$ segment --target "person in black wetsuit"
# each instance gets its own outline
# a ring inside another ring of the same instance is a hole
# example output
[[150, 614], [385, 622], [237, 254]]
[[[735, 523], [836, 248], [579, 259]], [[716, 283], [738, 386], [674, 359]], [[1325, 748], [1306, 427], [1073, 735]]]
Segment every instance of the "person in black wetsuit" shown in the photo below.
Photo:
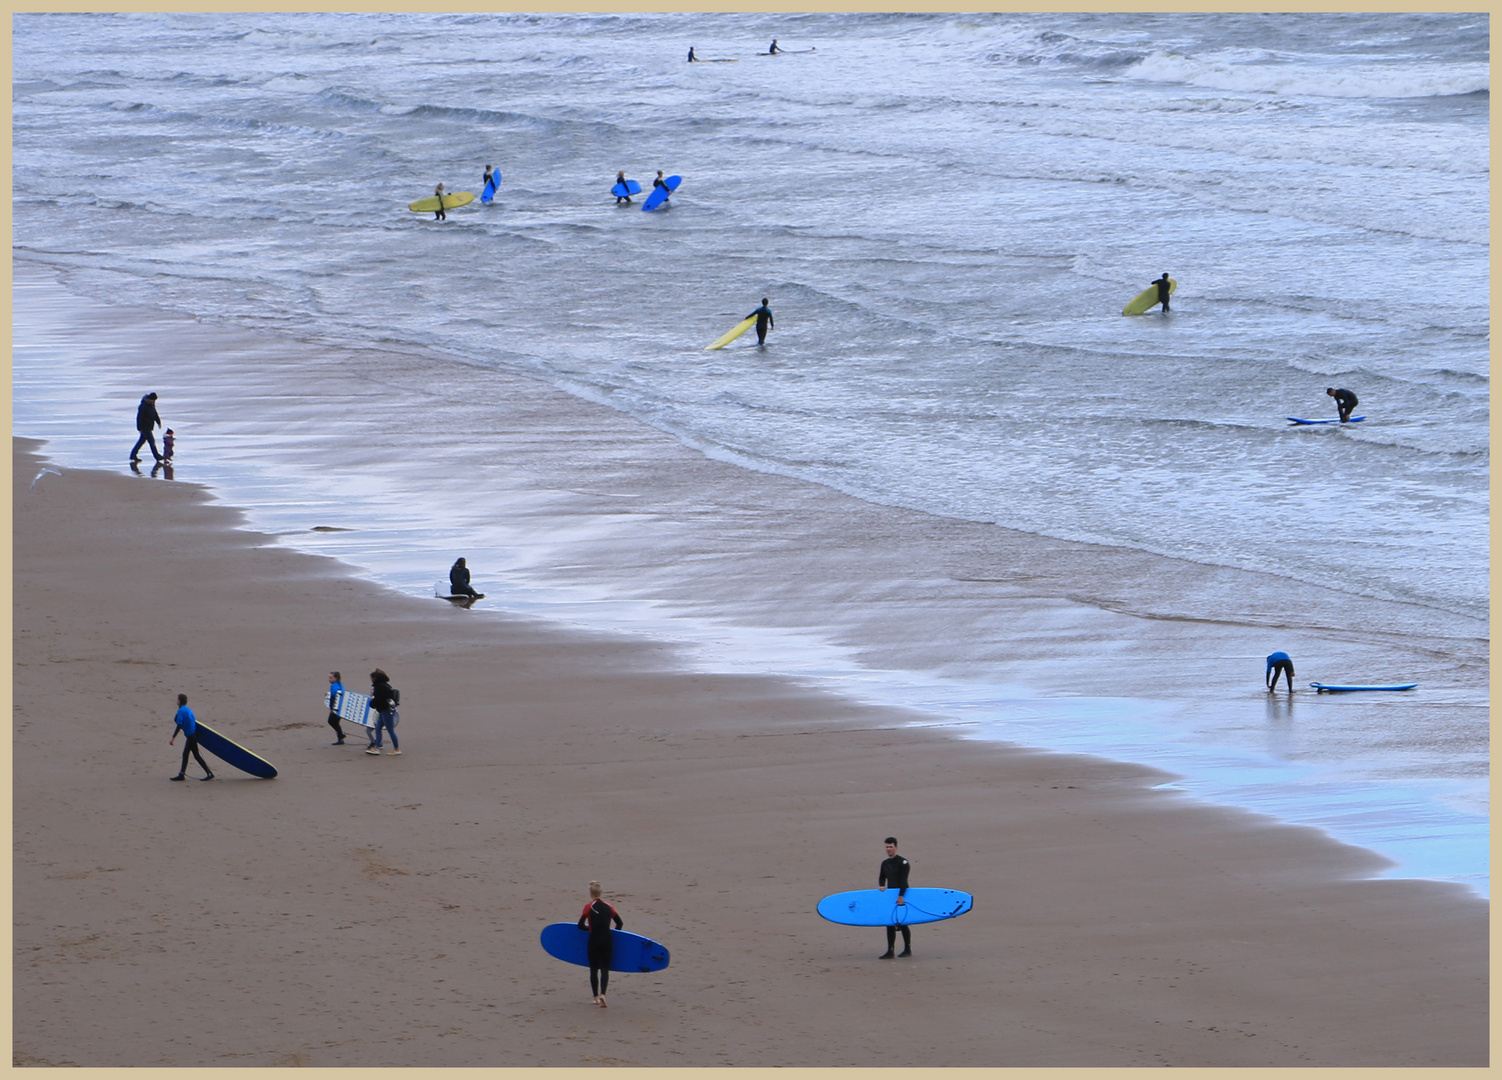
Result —
[[[881, 864], [878, 880], [878, 889], [884, 891], [889, 885], [898, 889], [897, 905], [905, 906], [905, 894], [908, 888], [910, 865], [909, 861], [897, 853], [898, 842], [895, 837], [889, 836], [884, 840], [887, 857]], [[906, 924], [895, 924], [886, 927], [887, 949], [878, 959], [893, 959], [896, 934], [899, 929], [903, 936], [904, 950], [896, 956], [911, 957], [911, 930]]]
[[1340, 423], [1348, 422], [1352, 412], [1359, 403], [1357, 396], [1346, 388], [1327, 388], [1326, 394], [1334, 398], [1337, 405]]
[[470, 582], [470, 573], [464, 557], [459, 557], [451, 568], [449, 575], [451, 590], [450, 596], [469, 596], [476, 599], [483, 598], [484, 594], [479, 594], [472, 586]]
[[595, 1004], [603, 1008], [607, 1007], [605, 998], [612, 955], [611, 921], [617, 929], [623, 929], [623, 921], [613, 907], [601, 899], [602, 888], [599, 882], [593, 880], [589, 885], [590, 901], [584, 908], [578, 923], [579, 929], [589, 931], [587, 948], [590, 982]]
[[1154, 280], [1151, 284], [1156, 285], [1158, 290], [1158, 301], [1162, 306], [1162, 310], [1165, 314], [1170, 310], [1169, 305], [1170, 289], [1171, 289], [1168, 272], [1163, 272], [1160, 278]]
[[764, 345], [768, 329], [775, 326], [773, 316], [768, 304], [768, 298], [762, 298], [761, 307], [749, 314], [747, 318], [755, 317], [757, 321], [755, 327], [759, 345]]
[[440, 183], [436, 186], [435, 195], [438, 199], [438, 206], [435, 212], [435, 220], [446, 220], [446, 215], [443, 203], [444, 199], [444, 184]]
[[698, 62], [695, 53], [694, 47], [691, 46], [688, 52], [687, 62]]

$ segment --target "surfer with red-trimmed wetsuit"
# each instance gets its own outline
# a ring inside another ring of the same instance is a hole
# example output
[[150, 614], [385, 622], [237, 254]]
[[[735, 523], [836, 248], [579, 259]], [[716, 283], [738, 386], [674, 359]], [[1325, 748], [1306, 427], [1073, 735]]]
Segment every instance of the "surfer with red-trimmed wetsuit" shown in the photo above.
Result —
[[590, 901], [584, 908], [578, 923], [579, 929], [588, 931], [587, 955], [591, 987], [595, 1005], [606, 1007], [605, 997], [613, 949], [611, 926], [613, 920], [616, 929], [623, 929], [623, 921], [613, 907], [601, 899], [602, 888], [599, 882], [593, 880], [589, 885]]
[[[878, 891], [884, 891], [889, 885], [898, 889], [897, 906], [904, 906], [910, 871], [910, 862], [897, 853], [898, 842], [895, 837], [889, 836], [884, 841], [888, 858], [881, 863], [878, 879]], [[911, 930], [905, 923], [886, 926], [887, 950], [879, 959], [890, 959], [896, 956], [911, 957]], [[894, 954], [895, 939], [898, 929], [902, 933], [904, 948], [901, 954]]]

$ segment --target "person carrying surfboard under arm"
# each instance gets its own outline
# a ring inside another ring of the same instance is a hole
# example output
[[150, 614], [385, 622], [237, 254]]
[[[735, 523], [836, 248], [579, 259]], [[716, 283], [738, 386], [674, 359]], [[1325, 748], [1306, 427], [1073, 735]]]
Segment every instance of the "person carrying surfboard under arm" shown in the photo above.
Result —
[[1349, 422], [1352, 411], [1359, 404], [1359, 400], [1355, 394], [1347, 389], [1341, 388], [1327, 388], [1325, 393], [1335, 399], [1337, 406], [1340, 423]]
[[756, 330], [759, 346], [764, 346], [768, 330], [776, 325], [769, 307], [769, 299], [764, 297], [761, 301], [761, 306], [745, 318], [756, 318]]
[[[884, 891], [890, 885], [899, 889], [896, 905], [905, 906], [905, 894], [908, 888], [910, 869], [909, 861], [897, 853], [898, 842], [895, 837], [889, 836], [884, 841], [887, 857], [881, 864], [878, 879], [878, 891]], [[901, 930], [905, 949], [896, 957], [911, 957], [911, 930], [905, 923], [886, 926], [887, 951], [877, 959], [893, 959], [896, 933]]]
[[446, 220], [446, 215], [443, 204], [444, 200], [444, 183], [439, 183], [435, 190], [435, 195], [439, 201], [435, 213], [435, 220]]
[[658, 170], [655, 178], [653, 184], [654, 191], [659, 188], [664, 189], [666, 193], [663, 200], [664, 203], [670, 200], [673, 189], [668, 187], [664, 178], [664, 171]]
[[588, 886], [591, 899], [585, 906], [578, 922], [579, 929], [589, 931], [587, 950], [590, 981], [594, 1003], [603, 1008], [608, 1007], [605, 1000], [613, 949], [613, 940], [610, 933], [612, 920], [616, 929], [623, 929], [623, 921], [613, 907], [602, 899], [602, 885], [597, 881], [591, 881]]
[[[623, 171], [618, 171], [616, 181], [619, 186], [625, 187], [628, 183]], [[617, 195], [617, 206], [624, 202], [629, 204], [633, 201], [629, 194]]]
[[1163, 313], [1169, 312], [1169, 299], [1172, 286], [1169, 280], [1169, 273], [1164, 271], [1160, 278], [1154, 280], [1151, 284], [1156, 285], [1158, 292], [1158, 301], [1162, 306]]

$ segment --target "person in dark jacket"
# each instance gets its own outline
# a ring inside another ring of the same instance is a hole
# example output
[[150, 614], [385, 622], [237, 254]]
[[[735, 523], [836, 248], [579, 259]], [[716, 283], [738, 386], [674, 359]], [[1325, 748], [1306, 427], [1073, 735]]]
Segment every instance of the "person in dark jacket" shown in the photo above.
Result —
[[451, 596], [467, 596], [477, 599], [483, 598], [485, 594], [480, 594], [471, 586], [471, 576], [464, 557], [459, 557], [451, 568], [449, 575]]
[[1170, 310], [1169, 303], [1171, 288], [1168, 272], [1163, 272], [1160, 278], [1154, 280], [1151, 284], [1156, 285], [1158, 292], [1158, 301], [1162, 306], [1162, 310], [1165, 314]]
[[1345, 423], [1349, 421], [1352, 412], [1359, 403], [1357, 396], [1346, 388], [1327, 388], [1326, 393], [1336, 401], [1340, 423]]
[[387, 755], [401, 755], [395, 730], [398, 720], [397, 708], [400, 698], [399, 691], [391, 685], [388, 674], [378, 668], [371, 673], [372, 685], [370, 706], [378, 715], [374, 738], [366, 753], [378, 756], [381, 752], [383, 730], [390, 732], [392, 747]]
[[613, 920], [616, 929], [623, 929], [623, 921], [613, 907], [601, 899], [602, 887], [598, 881], [591, 881], [589, 885], [590, 901], [584, 908], [578, 923], [579, 929], [589, 931], [589, 939], [586, 947], [590, 979], [595, 1004], [602, 1008], [607, 1007], [605, 996], [608, 986], [608, 978], [613, 955], [613, 942], [610, 925]]
[[161, 423], [155, 404], [158, 396], [154, 391], [143, 396], [138, 407], [136, 426], [139, 436], [130, 454], [130, 461], [136, 462], [140, 461], [138, 453], [143, 444], [149, 444], [155, 461], [160, 463], [164, 460], [158, 449], [154, 436], [153, 429]]
[[771, 311], [768, 305], [768, 298], [762, 298], [761, 306], [747, 316], [747, 318], [756, 317], [756, 331], [759, 345], [764, 345], [768, 329], [776, 325]]

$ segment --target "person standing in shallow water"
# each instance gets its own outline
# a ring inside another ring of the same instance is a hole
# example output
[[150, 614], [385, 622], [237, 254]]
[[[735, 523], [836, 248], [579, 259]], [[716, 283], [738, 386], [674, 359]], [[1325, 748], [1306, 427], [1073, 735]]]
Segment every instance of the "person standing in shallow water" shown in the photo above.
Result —
[[[897, 853], [898, 842], [895, 837], [889, 836], [884, 841], [887, 857], [881, 864], [878, 880], [878, 891], [884, 891], [889, 885], [898, 889], [896, 904], [900, 907], [905, 906], [905, 894], [908, 888], [910, 869], [909, 861]], [[896, 934], [900, 929], [905, 947], [902, 952], [894, 955], [904, 958], [911, 956], [911, 930], [906, 924], [894, 924], [886, 927], [887, 950], [878, 959], [893, 959]]]
[[153, 431], [161, 422], [156, 409], [157, 393], [149, 392], [140, 400], [136, 421], [136, 428], [138, 432], [138, 438], [130, 454], [130, 462], [140, 461], [138, 454], [142, 444], [149, 444], [155, 461], [161, 463], [164, 457], [158, 451]]
[[435, 195], [438, 200], [438, 205], [435, 212], [435, 220], [446, 220], [446, 213], [444, 207], [444, 191], [445, 185], [439, 182], [435, 190]]
[[755, 317], [757, 321], [755, 326], [759, 346], [764, 345], [768, 330], [776, 325], [769, 307], [769, 298], [762, 298], [760, 307], [748, 315], [747, 318]]
[[1168, 272], [1163, 272], [1160, 278], [1154, 280], [1151, 284], [1156, 285], [1158, 292], [1158, 301], [1161, 305], [1163, 314], [1170, 311], [1169, 302], [1171, 287]]
[[601, 899], [603, 886], [597, 881], [591, 881], [588, 886], [591, 899], [585, 906], [578, 922], [579, 929], [589, 931], [587, 953], [590, 982], [595, 1004], [602, 1008], [607, 1007], [605, 998], [613, 952], [613, 942], [610, 925], [613, 920], [616, 929], [623, 929], [623, 921], [613, 907]]

